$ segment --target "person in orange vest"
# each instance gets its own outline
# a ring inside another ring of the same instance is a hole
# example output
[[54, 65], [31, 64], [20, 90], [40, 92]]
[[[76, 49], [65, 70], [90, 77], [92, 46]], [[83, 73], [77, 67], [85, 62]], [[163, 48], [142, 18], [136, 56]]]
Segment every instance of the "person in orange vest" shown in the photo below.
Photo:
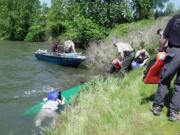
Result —
[[159, 52], [164, 51], [164, 48], [167, 42], [168, 42], [168, 47], [165, 65], [163, 67], [161, 71], [160, 80], [159, 85], [158, 83], [158, 88], [153, 101], [152, 112], [155, 115], [160, 115], [162, 110], [165, 103], [166, 97], [168, 95], [171, 82], [175, 75], [176, 75], [176, 78], [174, 84], [174, 90], [173, 95], [170, 101], [169, 110], [169, 120], [171, 121], [175, 121], [180, 120], [180, 14], [176, 14], [178, 15], [173, 16], [168, 23], [163, 33], [163, 36], [161, 36], [160, 43]]

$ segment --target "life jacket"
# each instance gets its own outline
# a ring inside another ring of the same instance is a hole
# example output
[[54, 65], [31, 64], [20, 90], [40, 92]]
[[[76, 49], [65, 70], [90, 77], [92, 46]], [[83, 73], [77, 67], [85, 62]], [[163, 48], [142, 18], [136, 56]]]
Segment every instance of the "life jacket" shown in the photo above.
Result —
[[57, 100], [59, 98], [59, 94], [58, 90], [54, 90], [49, 92], [47, 97], [49, 101], [50, 100]]
[[167, 54], [168, 53], [163, 52], [159, 52], [157, 55], [157, 57], [155, 59], [151, 60], [146, 69], [144, 72], [144, 76], [143, 79], [145, 84], [158, 84], [160, 81], [160, 77], [161, 69], [163, 68], [164, 64], [164, 60]]

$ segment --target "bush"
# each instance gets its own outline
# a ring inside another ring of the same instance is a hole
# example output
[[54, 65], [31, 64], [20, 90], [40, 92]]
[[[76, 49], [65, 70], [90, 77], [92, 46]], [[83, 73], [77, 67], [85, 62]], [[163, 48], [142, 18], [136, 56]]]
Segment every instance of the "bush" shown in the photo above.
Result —
[[68, 21], [64, 22], [63, 24], [66, 28], [66, 33], [65, 31], [64, 35], [67, 39], [71, 39], [72, 40], [76, 43], [83, 45], [81, 46], [86, 46], [89, 41], [94, 40], [99, 40], [105, 38], [107, 35], [107, 31], [102, 27], [97, 24], [96, 25], [93, 21], [82, 16], [76, 16], [72, 22]]
[[25, 38], [25, 41], [34, 42], [38, 42], [47, 40], [46, 39], [46, 31], [39, 26], [32, 26], [29, 31]]

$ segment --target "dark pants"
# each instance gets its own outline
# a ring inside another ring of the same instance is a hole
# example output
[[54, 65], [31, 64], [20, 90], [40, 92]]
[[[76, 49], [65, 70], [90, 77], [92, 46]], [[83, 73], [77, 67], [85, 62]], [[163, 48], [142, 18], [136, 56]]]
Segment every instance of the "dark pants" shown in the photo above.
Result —
[[125, 74], [126, 71], [130, 69], [130, 67], [135, 55], [135, 54], [134, 50], [133, 52], [131, 52], [128, 54], [125, 53], [124, 56], [124, 63], [123, 61], [122, 66], [119, 72], [121, 78], [123, 78]]
[[171, 48], [168, 50], [168, 54], [174, 54], [174, 56], [169, 62], [165, 63], [165, 64], [161, 72], [161, 77], [160, 82], [158, 86], [158, 89], [154, 98], [153, 106], [157, 106], [156, 105], [160, 106], [164, 106], [165, 101], [165, 97], [167, 96], [169, 92], [170, 84], [174, 76], [177, 74], [176, 79], [174, 83], [174, 92], [172, 98], [170, 102], [169, 111], [171, 112], [175, 111], [179, 111], [180, 109], [180, 48]]

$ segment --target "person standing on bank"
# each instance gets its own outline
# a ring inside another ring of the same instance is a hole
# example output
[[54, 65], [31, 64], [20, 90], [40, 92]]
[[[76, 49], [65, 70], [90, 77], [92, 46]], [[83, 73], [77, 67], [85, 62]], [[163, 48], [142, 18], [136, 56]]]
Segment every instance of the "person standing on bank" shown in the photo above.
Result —
[[123, 60], [121, 68], [119, 72], [120, 76], [121, 77], [123, 78], [125, 74], [126, 71], [130, 68], [131, 64], [132, 61], [135, 55], [135, 54], [134, 50], [130, 44], [118, 41], [117, 42], [113, 41], [113, 45], [117, 47], [119, 55], [120, 55], [120, 58], [119, 58], [122, 62]]
[[169, 58], [165, 64], [161, 72], [161, 77], [160, 82], [158, 85], [158, 89], [155, 95], [152, 108], [152, 111], [154, 115], [160, 115], [160, 114], [165, 103], [165, 98], [168, 94], [168, 93], [170, 86], [171, 81], [176, 74], [177, 74], [176, 79], [174, 83], [174, 92], [170, 102], [169, 109], [169, 120], [172, 121], [180, 120], [180, 14], [173, 16], [168, 23], [163, 34], [163, 35], [160, 40], [160, 46], [159, 51], [163, 51], [166, 44], [168, 41], [168, 51], [167, 51]]

